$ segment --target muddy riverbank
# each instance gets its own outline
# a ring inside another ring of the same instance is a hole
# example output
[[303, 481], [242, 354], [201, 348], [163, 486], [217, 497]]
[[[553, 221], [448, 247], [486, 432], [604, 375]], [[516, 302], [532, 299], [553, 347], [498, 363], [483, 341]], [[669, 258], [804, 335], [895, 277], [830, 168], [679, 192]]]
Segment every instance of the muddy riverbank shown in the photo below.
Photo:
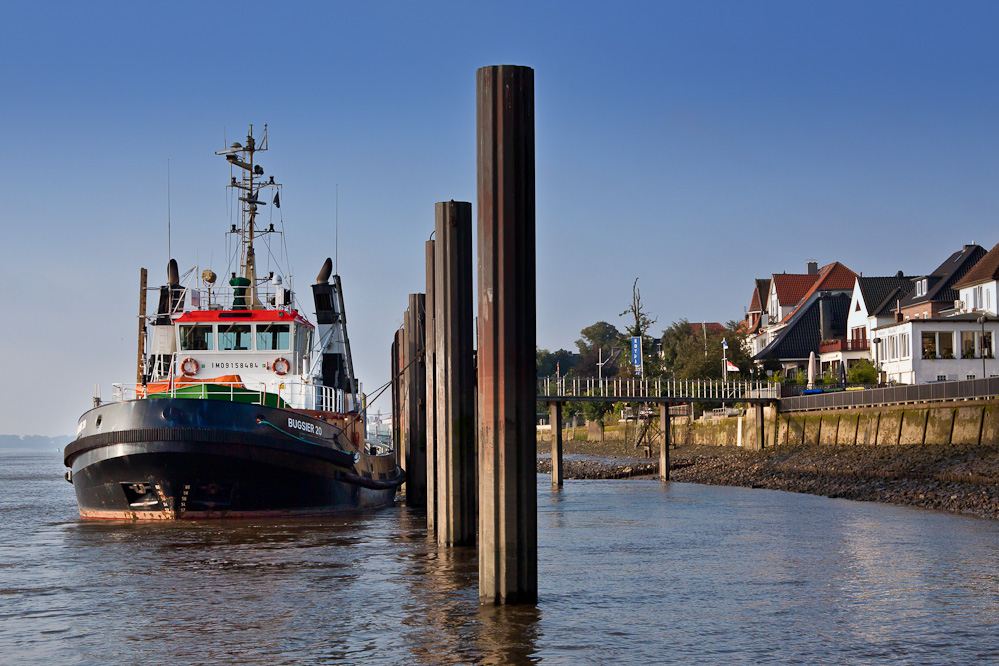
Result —
[[[671, 481], [752, 487], [921, 507], [974, 515], [994, 519], [999, 518], [999, 450], [988, 446], [925, 446], [881, 447], [788, 446], [752, 451], [732, 447], [682, 446], [671, 450]], [[566, 459], [564, 466], [565, 478], [619, 478], [658, 474], [658, 461], [637, 461], [638, 451], [619, 442], [569, 442], [565, 451], [583, 460]], [[551, 458], [538, 458], [538, 472], [551, 473]], [[549, 447], [539, 446], [539, 453], [550, 453]]]

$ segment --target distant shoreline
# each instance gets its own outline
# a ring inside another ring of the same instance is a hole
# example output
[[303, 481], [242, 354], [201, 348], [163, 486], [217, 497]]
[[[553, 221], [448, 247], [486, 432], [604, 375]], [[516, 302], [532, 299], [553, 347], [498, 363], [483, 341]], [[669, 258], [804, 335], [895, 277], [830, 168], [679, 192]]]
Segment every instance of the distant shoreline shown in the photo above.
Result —
[[53, 437], [36, 435], [21, 436], [17, 435], [0, 435], [0, 451], [50, 452], [61, 452], [64, 447], [74, 439], [71, 435]]

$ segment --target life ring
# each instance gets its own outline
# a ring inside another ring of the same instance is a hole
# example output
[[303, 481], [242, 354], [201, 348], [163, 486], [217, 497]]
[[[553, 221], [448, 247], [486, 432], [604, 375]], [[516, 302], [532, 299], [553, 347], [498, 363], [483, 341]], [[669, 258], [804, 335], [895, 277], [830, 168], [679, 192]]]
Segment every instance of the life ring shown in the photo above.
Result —
[[272, 364], [272, 369], [275, 373], [275, 374], [283, 376], [290, 370], [290, 365], [289, 361], [284, 358], [276, 358]]
[[181, 362], [180, 369], [185, 376], [193, 376], [199, 371], [199, 363], [194, 358], [186, 358]]

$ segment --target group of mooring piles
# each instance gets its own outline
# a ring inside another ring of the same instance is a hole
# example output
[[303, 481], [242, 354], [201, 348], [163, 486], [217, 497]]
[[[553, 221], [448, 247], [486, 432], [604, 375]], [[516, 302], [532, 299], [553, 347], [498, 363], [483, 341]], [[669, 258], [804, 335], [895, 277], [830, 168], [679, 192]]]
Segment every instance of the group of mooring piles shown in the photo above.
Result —
[[426, 507], [428, 528], [441, 547], [478, 545], [480, 601], [501, 604], [537, 602], [536, 409], [536, 271], [535, 248], [534, 84], [533, 69], [519, 66], [490, 66], [477, 70], [478, 276], [478, 312], [476, 328], [473, 303], [471, 203], [452, 201], [436, 203], [434, 238], [426, 243], [426, 292], [411, 294], [403, 325], [392, 344], [393, 388], [393, 438], [401, 463], [407, 472], [406, 495], [408, 506]]

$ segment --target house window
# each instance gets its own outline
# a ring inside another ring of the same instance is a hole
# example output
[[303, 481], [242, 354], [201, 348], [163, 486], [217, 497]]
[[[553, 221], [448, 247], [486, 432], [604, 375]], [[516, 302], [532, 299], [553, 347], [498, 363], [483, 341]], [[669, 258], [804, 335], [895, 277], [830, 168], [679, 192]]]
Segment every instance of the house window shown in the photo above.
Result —
[[916, 286], [916, 296], [920, 298], [923, 294], [922, 285], [922, 281], [917, 281]]
[[994, 353], [993, 340], [993, 331], [986, 331], [984, 336], [979, 336], [980, 348], [980, 355], [991, 359]]
[[954, 358], [954, 337], [953, 332], [947, 331], [949, 332], [938, 332], [937, 334], [939, 354], [944, 358]]
[[933, 332], [924, 331], [922, 334], [922, 344], [923, 358], [935, 358], [937, 354], [937, 347], [936, 334]]
[[937, 375], [936, 380], [939, 381], [946, 381], [947, 378], [946, 375]]
[[961, 343], [961, 358], [974, 358], [976, 354], [976, 342], [977, 332], [973, 331], [960, 331]]
[[910, 356], [909, 347], [909, 333], [902, 333], [900, 336], [900, 358], [907, 358]]
[[976, 379], [976, 375], [974, 374], [970, 374], [966, 375], [966, 377], [967, 380], [972, 380]]
[[948, 359], [954, 358], [954, 331], [924, 331], [922, 335], [923, 358], [933, 358], [938, 357]]

